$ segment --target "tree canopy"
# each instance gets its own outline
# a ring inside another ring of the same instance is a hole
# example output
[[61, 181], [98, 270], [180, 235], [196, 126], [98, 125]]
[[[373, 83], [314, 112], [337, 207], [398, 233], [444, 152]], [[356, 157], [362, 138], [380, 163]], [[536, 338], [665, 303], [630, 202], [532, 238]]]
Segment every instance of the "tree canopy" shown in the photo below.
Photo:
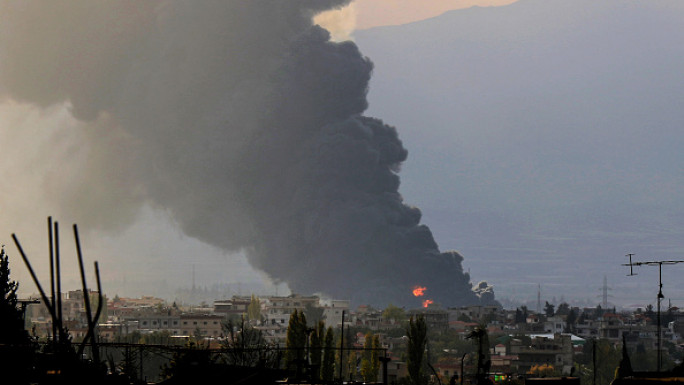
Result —
[[16, 293], [20, 284], [11, 280], [10, 276], [9, 259], [3, 247], [0, 251], [0, 344], [11, 344], [24, 343], [28, 341], [28, 334], [24, 328], [22, 312], [17, 308], [18, 300]]
[[415, 320], [411, 317], [406, 331], [408, 339], [407, 350], [407, 357], [406, 362], [407, 368], [411, 382], [416, 385], [420, 385], [425, 384], [427, 379], [424, 368], [424, 358], [427, 339], [427, 326], [424, 317], [418, 316]]
[[250, 304], [248, 305], [247, 314], [249, 320], [260, 321], [261, 319], [261, 304], [259, 298], [253, 294], [252, 293]]
[[546, 316], [549, 317], [553, 316], [555, 313], [555, 306], [547, 301], [546, 303], [545, 301], [544, 311]]
[[382, 313], [382, 316], [385, 320], [394, 322], [395, 323], [402, 322], [406, 319], [406, 315], [404, 309], [396, 306], [390, 303], [384, 310]]

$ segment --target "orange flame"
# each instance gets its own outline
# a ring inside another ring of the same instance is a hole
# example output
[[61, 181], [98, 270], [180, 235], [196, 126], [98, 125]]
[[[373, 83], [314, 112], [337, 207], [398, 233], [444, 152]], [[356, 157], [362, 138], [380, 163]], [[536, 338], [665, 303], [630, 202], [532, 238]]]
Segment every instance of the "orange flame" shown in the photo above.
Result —
[[427, 308], [430, 305], [434, 303], [434, 301], [429, 299], [423, 301], [423, 307]]
[[425, 293], [426, 287], [416, 286], [413, 289], [413, 295], [417, 297], [423, 296]]

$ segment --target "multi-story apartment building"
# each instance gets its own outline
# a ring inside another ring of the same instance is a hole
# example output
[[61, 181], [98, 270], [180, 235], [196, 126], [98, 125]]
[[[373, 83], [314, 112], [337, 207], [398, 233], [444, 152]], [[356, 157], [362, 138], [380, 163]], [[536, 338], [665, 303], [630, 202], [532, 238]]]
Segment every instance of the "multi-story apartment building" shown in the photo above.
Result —
[[230, 299], [214, 301], [213, 308], [213, 312], [217, 314], [222, 314], [228, 318], [233, 317], [238, 317], [246, 314], [250, 303], [251, 303], [251, 297], [247, 296], [234, 296]]
[[345, 323], [349, 322], [350, 318], [350, 311], [349, 313], [350, 301], [348, 300], [328, 300], [321, 304], [324, 310], [323, 315], [326, 326], [327, 327], [339, 328], [342, 323], [342, 312], [344, 311], [346, 315]]
[[191, 314], [181, 314], [179, 322], [179, 335], [191, 336], [198, 332], [204, 337], [211, 337], [215, 338], [223, 335], [222, 323], [225, 319], [223, 315], [201, 314]]
[[449, 327], [449, 313], [445, 310], [440, 308], [434, 307], [427, 307], [429, 308], [412, 309], [407, 312], [407, 316], [412, 317], [423, 316], [426, 322], [426, 324], [429, 330], [437, 331], [442, 332], [447, 331]]
[[293, 295], [282, 297], [273, 296], [262, 299], [263, 303], [263, 313], [266, 324], [274, 325], [276, 324], [287, 325], [289, 321], [290, 316], [295, 310], [302, 311], [309, 307], [319, 307], [319, 297], [315, 296], [302, 296], [298, 294], [293, 294]]
[[456, 308], [451, 308], [447, 309], [449, 315], [449, 319], [456, 320], [466, 317], [473, 322], [481, 323], [480, 322], [495, 320], [497, 317], [500, 310], [500, 306], [490, 306], [474, 305], [472, 306], [467, 306]]
[[570, 334], [565, 334], [555, 333], [552, 338], [545, 336], [539, 336], [532, 338], [531, 345], [525, 345], [519, 340], [515, 339], [511, 340], [511, 355], [518, 355], [518, 360], [512, 364], [517, 367], [517, 373], [527, 373], [533, 366], [546, 364], [552, 366], [558, 370], [563, 374], [569, 374], [573, 366], [573, 361], [574, 351]]

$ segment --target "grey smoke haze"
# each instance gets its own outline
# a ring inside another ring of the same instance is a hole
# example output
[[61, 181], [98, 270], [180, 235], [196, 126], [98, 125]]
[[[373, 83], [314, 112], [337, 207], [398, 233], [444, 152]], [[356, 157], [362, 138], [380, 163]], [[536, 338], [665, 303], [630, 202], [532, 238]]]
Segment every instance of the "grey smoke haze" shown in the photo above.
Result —
[[[638, 259], [681, 259], [684, 254], [683, 156], [684, 140], [684, 2], [677, 0], [650, 1], [646, 0], [521, 0], [505, 7], [460, 9], [420, 23], [355, 32], [355, 41], [376, 65], [369, 93], [369, 114], [380, 116], [402, 128], [402, 138], [412, 154], [402, 171], [404, 199], [420, 206], [441, 247], [457, 247], [466, 256], [473, 275], [497, 283], [497, 298], [536, 299], [537, 284], [541, 284], [543, 298], [586, 298], [595, 305], [599, 299], [603, 276], [607, 274], [613, 301], [618, 304], [655, 303], [657, 271], [641, 268], [638, 277], [625, 278], [625, 253], [636, 253]], [[669, 298], [680, 308], [684, 293], [679, 266], [662, 272]]]
[[67, 3], [0, 1], [0, 93], [5, 100], [47, 108], [67, 103], [73, 116], [82, 122], [79, 146], [63, 152], [76, 157], [78, 183], [64, 185], [62, 178], [47, 179], [43, 186], [57, 192], [58, 205], [76, 219], [105, 230], [117, 231], [133, 223], [139, 210], [147, 204], [167, 211], [187, 235], [227, 250], [245, 250], [251, 264], [300, 293], [321, 291], [334, 296], [374, 304], [415, 304], [409, 293], [414, 285], [428, 286], [427, 297], [446, 305], [493, 301], [492, 290], [482, 283], [475, 294], [457, 252], [441, 253], [428, 228], [420, 224], [421, 212], [402, 203], [397, 173], [407, 154], [394, 128], [377, 119], [361, 116], [367, 107], [366, 94], [373, 65], [351, 42], [332, 43], [326, 30], [312, 24], [311, 17], [324, 9], [343, 5], [348, 1], [221, 1], [191, 2], [170, 0], [155, 2], [123, 1], [72, 1]]

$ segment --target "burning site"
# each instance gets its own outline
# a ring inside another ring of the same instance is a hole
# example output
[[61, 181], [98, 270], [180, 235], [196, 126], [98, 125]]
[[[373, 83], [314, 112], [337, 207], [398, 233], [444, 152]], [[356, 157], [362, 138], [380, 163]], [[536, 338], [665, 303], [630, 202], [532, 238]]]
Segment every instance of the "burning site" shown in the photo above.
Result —
[[[327, 30], [311, 22], [319, 12], [348, 4], [345, 0], [229, 2], [211, 1], [200, 4], [171, 0], [153, 2], [123, 1], [40, 3], [7, 0], [0, 2], [0, 91], [3, 101], [43, 111], [62, 107], [77, 123], [56, 134], [64, 160], [79, 166], [68, 178], [58, 177], [59, 166], [44, 174], [37, 185], [51, 189], [55, 204], [79, 222], [98, 229], [120, 231], [130, 225], [144, 205], [168, 213], [185, 235], [227, 251], [244, 251], [251, 265], [299, 294], [319, 292], [358, 303], [424, 305], [434, 302], [446, 306], [495, 302], [491, 286], [483, 282], [474, 287], [458, 252], [440, 250], [429, 228], [421, 222], [421, 210], [404, 202], [400, 190], [399, 170], [408, 157], [396, 128], [378, 118], [364, 115], [373, 64], [351, 41], [333, 42]], [[416, 282], [430, 288], [416, 292]], [[200, 265], [203, 256], [193, 256]]]

